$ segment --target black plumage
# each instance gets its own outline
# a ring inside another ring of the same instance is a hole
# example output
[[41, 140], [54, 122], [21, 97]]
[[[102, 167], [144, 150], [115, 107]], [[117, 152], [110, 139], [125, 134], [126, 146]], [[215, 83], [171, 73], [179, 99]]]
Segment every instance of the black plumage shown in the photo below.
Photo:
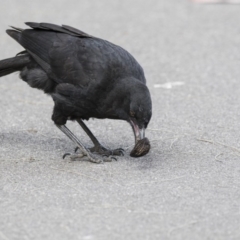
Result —
[[[102, 119], [106, 118], [126, 120], [130, 123], [134, 131], [136, 142], [144, 140], [144, 131], [148, 124], [151, 118], [151, 99], [142, 67], [138, 63], [131, 54], [122, 48], [105, 40], [91, 36], [77, 29], [66, 25], [60, 26], [47, 23], [36, 23], [28, 22], [27, 24], [31, 29], [21, 29], [13, 27], [13, 29], [7, 30], [7, 33], [26, 49], [15, 57], [0, 61], [0, 77], [19, 70], [21, 79], [27, 82], [31, 87], [41, 89], [46, 93], [51, 95], [55, 103], [53, 111], [52, 119], [57, 126], [81, 149], [82, 153], [88, 157], [90, 161], [97, 162], [101, 161], [89, 152], [65, 125], [68, 119], [75, 120], [80, 124], [87, 133], [95, 145], [90, 151], [104, 155], [122, 155], [122, 149], [118, 149], [111, 151], [101, 146], [101, 145], [82, 121], [93, 117]], [[144, 154], [149, 151], [145, 149]]]

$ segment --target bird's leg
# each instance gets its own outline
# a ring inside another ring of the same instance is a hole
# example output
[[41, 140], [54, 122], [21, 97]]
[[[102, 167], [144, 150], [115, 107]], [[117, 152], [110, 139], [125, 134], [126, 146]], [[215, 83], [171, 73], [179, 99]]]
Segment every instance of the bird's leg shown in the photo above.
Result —
[[[84, 146], [76, 136], [64, 125], [56, 125], [63, 133], [77, 145], [80, 150], [81, 150], [82, 154], [81, 156], [73, 155], [72, 156], [73, 158], [87, 156], [87, 157], [90, 162], [96, 163], [100, 163], [103, 161], [99, 159], [98, 159], [91, 154]], [[69, 155], [68, 153], [67, 155]]]
[[113, 156], [111, 155], [119, 156], [123, 156], [124, 154], [124, 150], [121, 148], [116, 149], [112, 150], [110, 150], [102, 146], [95, 136], [93, 134], [81, 119], [77, 119], [77, 121], [90, 138], [92, 141], [94, 145], [94, 147], [88, 149], [92, 152], [97, 153], [104, 156]]

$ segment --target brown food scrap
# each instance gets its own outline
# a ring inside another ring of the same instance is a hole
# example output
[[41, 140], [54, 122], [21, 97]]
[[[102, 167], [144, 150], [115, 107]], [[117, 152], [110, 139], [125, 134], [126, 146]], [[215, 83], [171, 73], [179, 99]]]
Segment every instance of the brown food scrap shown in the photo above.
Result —
[[140, 157], [146, 155], [149, 151], [151, 147], [150, 143], [148, 139], [149, 138], [144, 138], [140, 140], [139, 140], [134, 147], [130, 154], [131, 157]]

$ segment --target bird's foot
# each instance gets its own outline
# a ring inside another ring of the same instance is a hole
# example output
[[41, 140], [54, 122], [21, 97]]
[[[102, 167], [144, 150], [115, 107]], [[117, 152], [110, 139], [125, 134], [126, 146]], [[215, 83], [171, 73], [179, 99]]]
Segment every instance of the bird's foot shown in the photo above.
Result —
[[[87, 157], [87, 159], [91, 162], [95, 163], [110, 162], [113, 160], [118, 160], [112, 155], [123, 155], [123, 149], [117, 149], [113, 151], [111, 151], [107, 149], [104, 148], [105, 150], [102, 149], [101, 153], [97, 152], [96, 151], [95, 147], [88, 149], [91, 152], [87, 152], [73, 153], [75, 154], [70, 153], [66, 153], [63, 155], [63, 159], [67, 156], [69, 156], [72, 161], [74, 161], [77, 159]], [[93, 153], [97, 153], [101, 155], [102, 157], [102, 159], [100, 159], [93, 154]], [[77, 148], [76, 147], [75, 152], [79, 149]]]
[[89, 152], [83, 152], [79, 153], [78, 154], [76, 153], [74, 154], [70, 153], [66, 153], [63, 155], [63, 159], [67, 156], [69, 156], [72, 161], [75, 161], [77, 159], [87, 157], [88, 161], [92, 162], [93, 163], [101, 163], [105, 160], [104, 159], [100, 159], [95, 156]]
[[109, 157], [110, 156], [123, 156], [124, 154], [124, 149], [120, 148], [112, 150], [106, 148], [101, 145], [96, 145], [98, 146], [95, 146], [91, 148], [88, 149], [93, 153], [99, 154], [100, 155]]
[[[93, 153], [98, 154], [102, 156], [108, 156], [106, 157], [115, 156], [124, 156], [124, 149], [120, 148], [112, 150], [106, 148], [101, 145], [97, 145], [91, 148], [88, 148], [89, 151]], [[75, 152], [77, 152], [79, 148], [77, 147], [76, 146]]]

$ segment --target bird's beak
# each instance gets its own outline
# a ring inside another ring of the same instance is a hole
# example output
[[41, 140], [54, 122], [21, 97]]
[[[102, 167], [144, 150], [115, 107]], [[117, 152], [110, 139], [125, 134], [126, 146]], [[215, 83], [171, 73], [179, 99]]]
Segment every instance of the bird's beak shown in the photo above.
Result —
[[135, 144], [140, 140], [144, 138], [145, 138], [145, 129], [144, 127], [142, 128], [139, 127], [134, 120], [131, 119], [130, 122], [131, 126], [132, 126], [135, 137]]

